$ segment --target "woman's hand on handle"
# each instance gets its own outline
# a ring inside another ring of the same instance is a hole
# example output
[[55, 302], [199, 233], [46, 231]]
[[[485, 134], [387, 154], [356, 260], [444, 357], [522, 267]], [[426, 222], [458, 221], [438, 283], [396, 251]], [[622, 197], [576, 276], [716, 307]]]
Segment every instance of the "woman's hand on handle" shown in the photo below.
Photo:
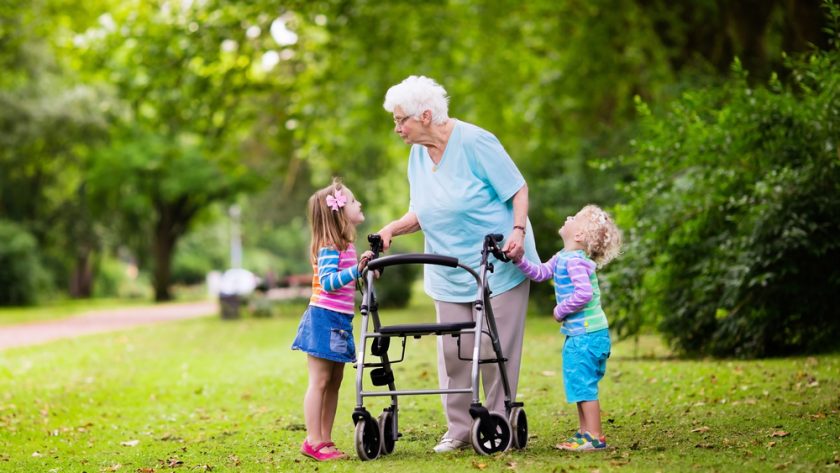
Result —
[[383, 251], [386, 251], [390, 248], [392, 237], [402, 235], [415, 232], [421, 229], [419, 222], [415, 213], [413, 212], [407, 212], [404, 216], [397, 220], [390, 222], [377, 232], [381, 236]]
[[390, 247], [392, 235], [390, 228], [390, 224], [382, 228], [376, 233], [381, 237], [382, 243], [382, 250], [383, 252], [387, 251]]
[[524, 231], [515, 228], [507, 240], [502, 250], [513, 262], [519, 262], [525, 254], [524, 241]]

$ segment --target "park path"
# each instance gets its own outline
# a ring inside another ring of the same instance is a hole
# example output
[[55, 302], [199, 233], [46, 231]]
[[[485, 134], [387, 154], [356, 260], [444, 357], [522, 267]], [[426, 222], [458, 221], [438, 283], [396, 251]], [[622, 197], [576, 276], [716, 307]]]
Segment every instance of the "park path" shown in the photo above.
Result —
[[0, 326], [0, 350], [16, 347], [40, 344], [55, 340], [91, 334], [121, 330], [138, 326], [219, 314], [219, 306], [217, 301], [208, 300], [188, 303], [170, 303], [152, 306], [94, 310], [59, 320], [26, 323], [18, 325]]

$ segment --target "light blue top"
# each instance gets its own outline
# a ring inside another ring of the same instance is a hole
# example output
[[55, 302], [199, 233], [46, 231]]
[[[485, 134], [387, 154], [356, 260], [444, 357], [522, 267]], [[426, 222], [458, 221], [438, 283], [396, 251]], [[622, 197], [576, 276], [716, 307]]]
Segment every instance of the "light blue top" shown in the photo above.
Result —
[[[425, 252], [458, 258], [461, 263], [478, 271], [481, 258], [481, 250], [485, 235], [498, 232], [508, 238], [514, 229], [512, 198], [525, 184], [524, 178], [497, 138], [490, 133], [476, 126], [457, 120], [439, 165], [435, 166], [423, 145], [412, 145], [408, 163], [408, 176], [410, 187], [410, 210], [416, 214], [425, 238]], [[474, 277], [462, 269], [426, 264], [424, 271], [424, 291], [434, 299], [447, 302], [470, 302], [476, 299], [477, 289]], [[514, 264], [497, 262], [491, 255], [489, 261], [495, 262], [495, 272], [489, 275], [490, 287], [494, 297], [515, 287], [524, 280], [524, 276]], [[525, 240], [526, 258], [539, 262], [530, 222], [528, 221]]]

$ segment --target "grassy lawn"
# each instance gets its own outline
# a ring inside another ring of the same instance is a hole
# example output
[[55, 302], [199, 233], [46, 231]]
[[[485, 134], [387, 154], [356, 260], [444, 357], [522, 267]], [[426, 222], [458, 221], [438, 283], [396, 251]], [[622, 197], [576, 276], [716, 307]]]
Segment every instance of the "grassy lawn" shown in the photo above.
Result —
[[[632, 341], [616, 344], [602, 388], [605, 430], [613, 448], [607, 452], [577, 454], [558, 451], [553, 447], [575, 429], [575, 408], [564, 401], [560, 365], [561, 337], [552, 319], [534, 313], [528, 320], [521, 386], [532, 437], [527, 449], [484, 458], [468, 451], [436, 456], [430, 449], [446, 428], [438, 396], [401, 397], [401, 432], [394, 454], [364, 464], [356, 459], [353, 446], [354, 368], [347, 366], [334, 436], [338, 446], [353, 455], [351, 460], [318, 465], [297, 452], [304, 435], [301, 403], [306, 384], [303, 354], [288, 350], [303, 307], [289, 305], [279, 317], [225, 322], [213, 317], [0, 352], [0, 472], [325, 471], [494, 471], [586, 472], [597, 471], [766, 471], [771, 470], [814, 471], [840, 467], [840, 355], [749, 361], [673, 360], [653, 336], [642, 339], [638, 352]], [[406, 362], [397, 366], [398, 388], [428, 388], [436, 385], [433, 337], [407, 341]], [[431, 305], [423, 302], [407, 311], [381, 311], [388, 324], [431, 318]], [[378, 398], [365, 403], [376, 414], [386, 403]]]

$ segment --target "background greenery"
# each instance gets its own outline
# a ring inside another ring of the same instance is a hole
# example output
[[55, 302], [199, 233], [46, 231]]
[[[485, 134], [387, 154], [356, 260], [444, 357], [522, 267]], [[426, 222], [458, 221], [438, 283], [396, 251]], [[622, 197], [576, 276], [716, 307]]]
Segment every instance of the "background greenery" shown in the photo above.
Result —
[[[170, 300], [175, 284], [199, 282], [207, 271], [227, 266], [228, 206], [241, 206], [246, 266], [262, 275], [283, 276], [308, 272], [304, 204], [312, 190], [340, 174], [366, 206], [365, 234], [406, 211], [405, 146], [393, 133], [390, 118], [381, 107], [384, 91], [411, 73], [432, 76], [449, 90], [451, 115], [493, 131], [506, 147], [529, 182], [532, 220], [542, 258], [560, 249], [556, 229], [565, 217], [590, 201], [612, 209], [624, 228], [627, 241], [624, 257], [603, 273], [609, 314], [619, 335], [635, 335], [646, 329], [661, 330], [679, 353], [754, 356], [829, 350], [837, 346], [840, 312], [827, 298], [840, 287], [837, 260], [838, 171], [837, 146], [837, 9], [832, 2], [768, 0], [754, 2], [627, 0], [373, 2], [363, 0], [269, 1], [9, 0], [0, 7], [0, 222], [17, 243], [0, 249], [0, 256], [25, 253], [28, 259], [1, 266], [0, 304], [25, 304], [58, 297], [114, 296]], [[531, 299], [539, 306], [551, 306], [551, 287], [540, 285]], [[403, 251], [419, 251], [421, 238], [403, 238]]]

